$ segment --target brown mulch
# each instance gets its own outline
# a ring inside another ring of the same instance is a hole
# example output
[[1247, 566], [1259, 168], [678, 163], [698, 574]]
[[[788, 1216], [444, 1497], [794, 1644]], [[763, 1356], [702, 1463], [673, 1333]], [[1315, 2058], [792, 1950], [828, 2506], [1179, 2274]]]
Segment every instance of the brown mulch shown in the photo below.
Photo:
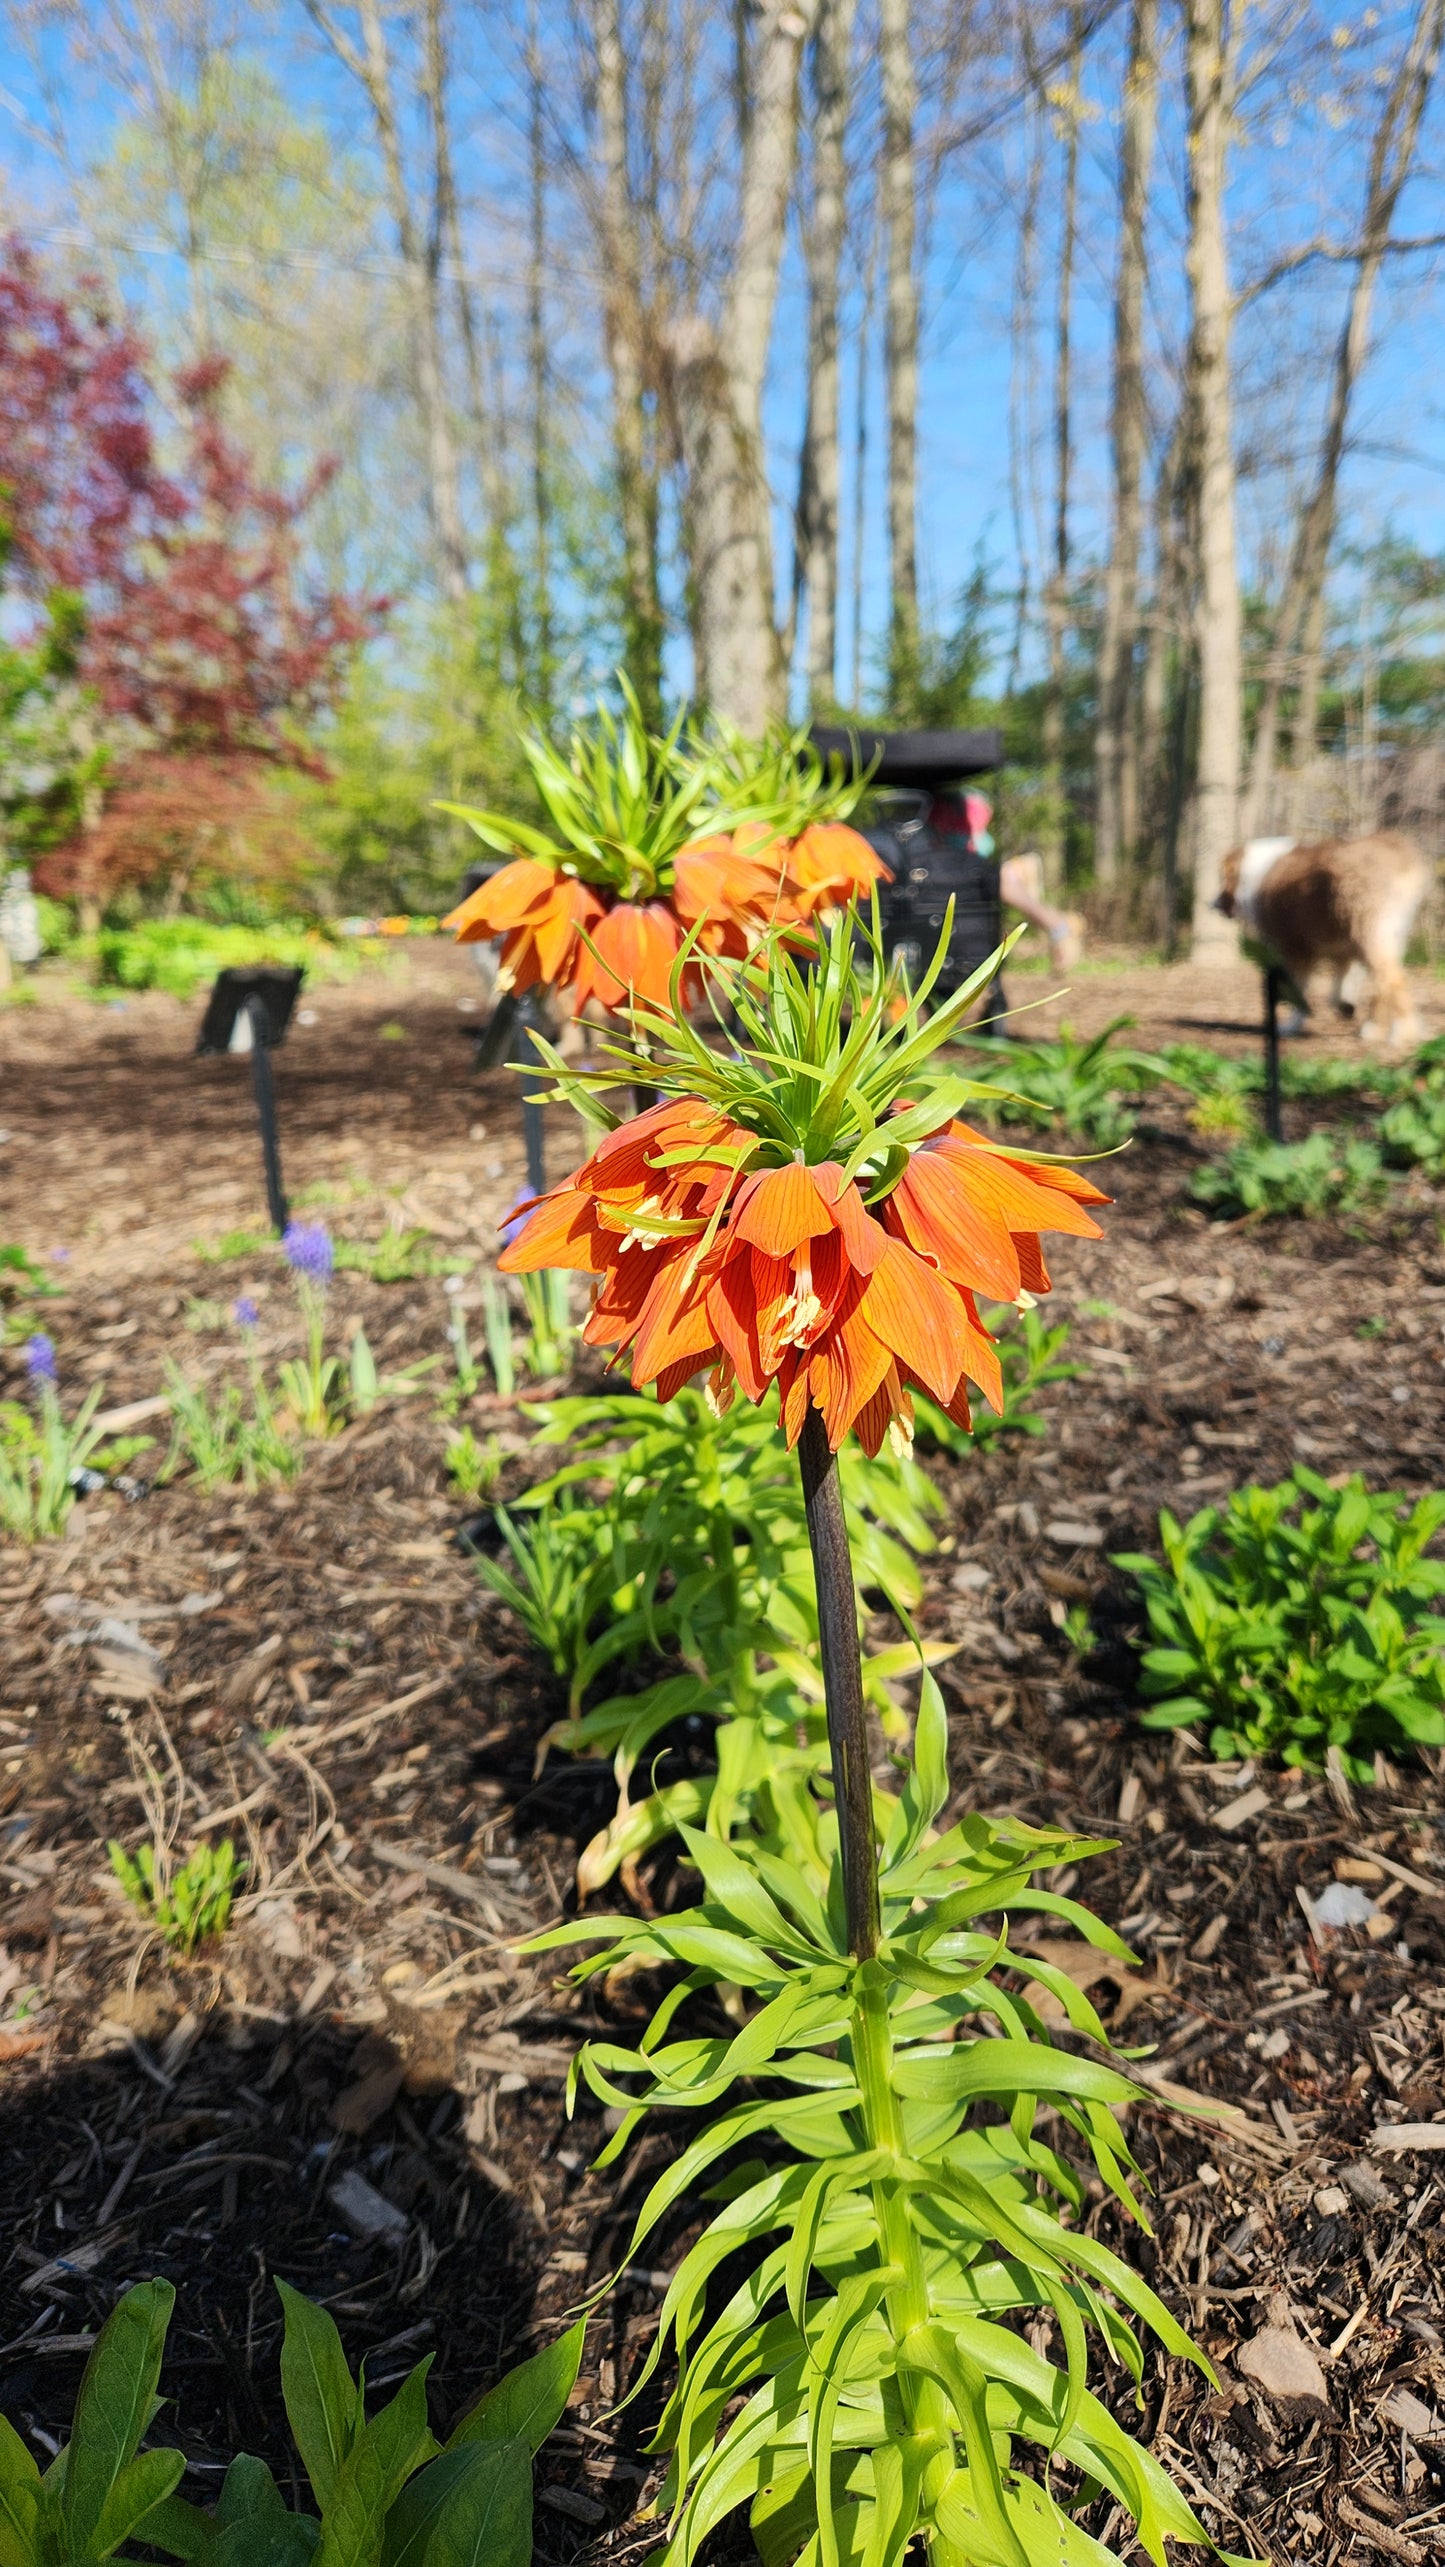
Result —
[[[238, 2445], [289, 2467], [276, 2373], [277, 2274], [328, 2303], [375, 2386], [434, 2351], [433, 2413], [447, 2417], [619, 2262], [656, 2140], [618, 2173], [589, 2174], [600, 2124], [563, 2113], [565, 2065], [593, 2010], [511, 1945], [565, 1908], [577, 1850], [610, 1809], [607, 1772], [533, 1757], [559, 1688], [461, 1554], [432, 1401], [396, 1399], [316, 1453], [292, 1489], [88, 1499], [64, 1543], [0, 1555], [0, 2405], [42, 2452], [63, 2434], [88, 2338], [128, 2279], [165, 2271], [179, 2293], [164, 2386], [203, 2501]], [[1434, 1202], [1413, 1193], [1359, 1231], [1207, 1224], [1183, 1199], [1198, 1145], [1177, 1114], [1151, 1106], [1150, 1134], [1116, 1168], [1107, 1242], [1060, 1248], [1054, 1306], [1088, 1375], [1045, 1394], [1048, 1435], [932, 1467], [949, 1505], [924, 1621], [959, 1647], [944, 1669], [958, 1805], [1013, 1810], [1115, 1839], [1076, 1884], [1142, 1956], [1138, 1976], [1092, 1990], [1159, 2094], [1129, 2125], [1152, 2192], [1153, 2240], [1124, 2237], [1112, 2205], [1090, 2212], [1211, 2351], [1221, 2386], [1150, 2360], [1144, 2426], [1229, 2547], [1284, 2558], [1427, 2560], [1445, 2543], [1445, 2154], [1379, 2143], [1389, 2123], [1445, 2127], [1445, 1854], [1434, 1766], [1381, 1770], [1375, 1788], [1212, 1765], [1192, 1741], [1140, 1732], [1133, 1715], [1131, 1612], [1107, 1554], [1151, 1544], [1161, 1503], [1183, 1511], [1294, 1461], [1412, 1491], [1441, 1484], [1445, 1263]], [[263, 1225], [244, 1065], [191, 1059], [193, 1013], [147, 998], [116, 1015], [76, 1002], [0, 1017], [0, 1231], [48, 1259], [61, 1296], [40, 1306], [71, 1389], [99, 1378], [113, 1407], [154, 1396], [169, 1358], [199, 1379], [237, 1373], [231, 1299], [258, 1296], [264, 1360], [297, 1351], [297, 1321], [272, 1252], [207, 1263], [227, 1228]], [[347, 1238], [418, 1222], [465, 1271], [387, 1287], [347, 1273], [333, 1287], [333, 1344], [358, 1317], [387, 1365], [445, 1353], [450, 1302], [477, 1314], [480, 1266], [522, 1172], [510, 1083], [468, 1080], [465, 958], [437, 952], [393, 980], [323, 991], [277, 1067], [289, 1184]], [[651, 2471], [633, 2411], [605, 2420], [654, 2328], [660, 2275], [631, 2274], [594, 2321], [577, 2400], [539, 2465], [539, 2555], [643, 2554], [657, 2535], [636, 2513]], [[104, 1843], [226, 1828], [252, 1866], [233, 1926], [212, 1958], [170, 1963], [115, 1889]], [[1313, 2349], [1327, 2396], [1290, 2404], [1251, 2381], [1239, 2351], [1273, 2320]], [[1313, 1931], [1304, 1904], [1345, 1867], [1380, 1907], [1373, 1933]], [[472, 1423], [503, 1441], [506, 1493], [526, 1474], [524, 1420], [484, 1398]], [[1149, 1041], [1170, 1037], [1168, 990], [1137, 973]], [[1080, 1668], [1060, 1625], [1084, 1603], [1098, 1643]], [[682, 2229], [648, 2241], [659, 2268], [675, 2261]]]

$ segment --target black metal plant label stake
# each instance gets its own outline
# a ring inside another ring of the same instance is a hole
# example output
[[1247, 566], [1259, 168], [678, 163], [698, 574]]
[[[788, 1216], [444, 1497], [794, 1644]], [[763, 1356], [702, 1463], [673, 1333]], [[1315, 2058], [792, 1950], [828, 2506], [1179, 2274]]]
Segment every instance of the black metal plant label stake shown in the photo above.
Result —
[[[284, 1039], [304, 975], [302, 970], [263, 966], [252, 969], [231, 968], [221, 972], [213, 985], [197, 1041], [197, 1053], [204, 1055], [249, 1048], [254, 1101], [260, 1130], [268, 1214], [277, 1236], [286, 1231], [288, 1208], [282, 1179], [274, 1081], [270, 1054]], [[238, 1043], [236, 1038], [240, 1024], [246, 1025], [249, 1042]]]
[[1268, 964], [1264, 975], [1264, 1010], [1265, 1126], [1268, 1139], [1275, 1144], [1282, 1141], [1279, 1029], [1278, 1012], [1286, 976], [1278, 965]]

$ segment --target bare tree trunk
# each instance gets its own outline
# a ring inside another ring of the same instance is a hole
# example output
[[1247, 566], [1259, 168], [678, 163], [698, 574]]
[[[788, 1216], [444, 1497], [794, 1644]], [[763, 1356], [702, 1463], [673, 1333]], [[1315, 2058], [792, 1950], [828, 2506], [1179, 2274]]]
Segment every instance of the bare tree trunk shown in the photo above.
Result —
[[1066, 102], [1059, 110], [1065, 120], [1053, 413], [1054, 493], [1053, 566], [1045, 594], [1048, 670], [1042, 722], [1042, 751], [1050, 817], [1040, 835], [1046, 882], [1052, 896], [1062, 888], [1064, 864], [1064, 783], [1063, 766], [1072, 459], [1071, 350], [1072, 298], [1076, 247], [1080, 76], [1084, 14], [1078, 5], [1071, 9]]
[[1044, 123], [1037, 97], [1030, 102], [1027, 164], [1019, 222], [1010, 311], [1009, 454], [1010, 507], [1019, 573], [1010, 653], [1005, 684], [1005, 699], [1011, 703], [1017, 694], [1027, 630], [1032, 586], [1032, 545], [1037, 515], [1031, 465], [1034, 451], [1033, 437], [1035, 264], [1039, 205], [1044, 159]]
[[535, 637], [535, 691], [550, 708], [555, 671], [551, 594], [551, 484], [549, 414], [549, 357], [545, 299], [547, 240], [545, 94], [538, 38], [536, 0], [530, 0], [527, 25], [526, 64], [528, 86], [529, 248], [527, 283], [527, 338], [531, 412], [531, 469], [534, 527]]
[[1225, 33], [1225, 0], [1186, 0], [1186, 67], [1189, 163], [1187, 260], [1191, 321], [1188, 369], [1198, 546], [1195, 632], [1198, 679], [1198, 743], [1192, 814], [1194, 872], [1192, 950], [1195, 961], [1225, 961], [1236, 952], [1236, 931], [1215, 909], [1222, 859], [1236, 838], [1241, 764], [1241, 614], [1237, 559], [1230, 367], [1230, 302], [1224, 228], [1225, 167], [1231, 108], [1231, 66]]
[[856, 363], [851, 584], [851, 678], [849, 704], [854, 713], [861, 709], [863, 676], [864, 561], [866, 536], [868, 427], [867, 410], [868, 355], [872, 336], [877, 262], [876, 222], [870, 229], [864, 277], [863, 299], [858, 328]]
[[885, 367], [887, 386], [887, 495], [890, 565], [890, 689], [902, 699], [917, 682], [919, 654], [916, 457], [919, 327], [915, 253], [917, 219], [914, 132], [916, 89], [910, 25], [910, 0], [879, 0], [878, 28], [883, 110], [879, 203], [886, 244], [885, 295]]
[[836, 702], [837, 613], [840, 485], [840, 387], [839, 280], [846, 214], [844, 151], [855, 0], [820, 0], [814, 49], [813, 200], [807, 243], [809, 286], [808, 408], [803, 476], [802, 561], [807, 594], [809, 701], [816, 712]]
[[433, 263], [449, 263], [457, 326], [462, 345], [475, 458], [493, 542], [506, 543], [510, 514], [505, 455], [499, 421], [487, 390], [480, 332], [464, 255], [450, 129], [450, 54], [445, 0], [425, 0], [422, 86], [433, 139]]
[[469, 585], [468, 550], [462, 518], [457, 454], [446, 393], [439, 246], [435, 238], [429, 248], [420, 237], [407, 180], [388, 45], [379, 0], [358, 0], [363, 45], [359, 49], [324, 0], [306, 0], [308, 13], [369, 99], [380, 150], [406, 294], [415, 385], [427, 447], [430, 509], [443, 588], [454, 604], [465, 600]]
[[1138, 826], [1137, 773], [1130, 749], [1132, 682], [1138, 639], [1138, 592], [1142, 526], [1142, 479], [1147, 427], [1142, 330], [1145, 269], [1145, 223], [1157, 114], [1158, 72], [1158, 0], [1133, 0], [1124, 94], [1120, 178], [1120, 226], [1115, 296], [1111, 432], [1113, 501], [1097, 671], [1095, 866], [1095, 881], [1107, 896], [1115, 891], [1122, 856], [1135, 845]]
[[677, 408], [688, 472], [687, 527], [690, 546], [698, 693], [746, 732], [758, 733], [785, 710], [786, 672], [777, 628], [762, 421], [762, 395], [796, 152], [799, 58], [811, 28], [818, 0], [767, 0], [756, 21], [752, 98], [743, 152], [735, 255], [719, 323], [694, 312], [675, 326], [671, 339]]
[[1157, 475], [1153, 511], [1153, 593], [1146, 623], [1144, 662], [1140, 680], [1138, 728], [1126, 734], [1124, 772], [1136, 815], [1134, 834], [1125, 844], [1137, 844], [1152, 865], [1160, 856], [1168, 795], [1164, 773], [1169, 671], [1185, 625], [1185, 544], [1179, 518], [1179, 481], [1186, 435], [1187, 394]]
[[663, 620], [658, 579], [658, 484], [648, 445], [641, 244], [628, 166], [628, 83], [619, 0], [596, 0], [592, 19], [597, 70], [597, 111], [602, 178], [603, 314], [613, 393], [613, 439], [625, 567], [625, 665], [648, 721], [661, 724]]
[[[1300, 690], [1291, 748], [1292, 763], [1298, 765], [1312, 753], [1319, 679], [1318, 657], [1323, 625], [1315, 607], [1322, 596], [1334, 524], [1337, 483], [1351, 401], [1366, 359], [1374, 294], [1400, 193], [1409, 174], [1445, 28], [1445, 0], [1421, 0], [1411, 38], [1382, 107], [1372, 146], [1360, 238], [1361, 252], [1346, 318], [1336, 349], [1326, 420], [1313, 486], [1298, 521], [1266, 671], [1253, 748], [1242, 829], [1247, 835], [1260, 821], [1275, 765], [1281, 701], [1298, 643], [1305, 657], [1297, 673]], [[1314, 661], [1307, 681], [1304, 662]]]

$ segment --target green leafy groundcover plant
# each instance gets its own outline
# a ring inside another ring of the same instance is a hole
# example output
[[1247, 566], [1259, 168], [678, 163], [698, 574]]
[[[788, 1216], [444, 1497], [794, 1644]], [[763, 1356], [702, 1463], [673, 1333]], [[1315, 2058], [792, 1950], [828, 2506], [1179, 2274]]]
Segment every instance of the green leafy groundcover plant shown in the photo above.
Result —
[[1165, 1564], [1143, 1555], [1119, 1554], [1114, 1563], [1138, 1580], [1154, 1641], [1142, 1659], [1141, 1686], [1153, 1705], [1141, 1717], [1150, 1728], [1207, 1725], [1211, 1752], [1221, 1757], [1278, 1753], [1286, 1765], [1319, 1767], [1332, 1747], [1356, 1780], [1371, 1779], [1375, 1751], [1445, 1744], [1445, 1622], [1436, 1606], [1445, 1589], [1445, 1562], [1423, 1556], [1445, 1520], [1445, 1494], [1410, 1503], [1396, 1494], [1371, 1495], [1358, 1475], [1338, 1489], [1301, 1466], [1274, 1488], [1251, 1486], [1234, 1494], [1223, 1511], [1207, 1507], [1182, 1528], [1167, 1510], [1159, 1517]]
[[133, 2542], [203, 2567], [376, 2567], [530, 2567], [533, 2455], [559, 2418], [576, 2377], [584, 2334], [582, 2324], [504, 2377], [458, 2423], [444, 2446], [431, 2435], [426, 2408], [427, 2355], [387, 2404], [367, 2418], [364, 2384], [351, 2376], [334, 2322], [327, 2313], [278, 2280], [286, 2317], [281, 2372], [287, 2415], [317, 2511], [292, 2512], [266, 2464], [244, 2453], [231, 2461], [213, 2511], [196, 2507], [175, 2494], [187, 2464], [181, 2450], [139, 2448], [161, 2403], [156, 2394], [175, 2290], [160, 2278], [135, 2285], [121, 2299], [93, 2345], [77, 2396], [70, 2439], [43, 2474], [9, 2421], [0, 2416], [0, 2560], [4, 2567], [77, 2567], [111, 2557]]
[[1316, 1130], [1304, 1142], [1284, 1143], [1250, 1140], [1197, 1171], [1189, 1188], [1193, 1199], [1228, 1218], [1247, 1215], [1319, 1217], [1357, 1212], [1381, 1200], [1389, 1183], [1378, 1148], [1368, 1140], [1343, 1138]]
[[[708, 2198], [719, 2206], [672, 2278], [639, 2390], [671, 2349], [681, 2371], [653, 2441], [671, 2460], [659, 2506], [671, 2517], [665, 2567], [686, 2567], [716, 2524], [745, 2505], [765, 2567], [896, 2567], [918, 2531], [938, 2561], [992, 2567], [1087, 2567], [1110, 2556], [1073, 2518], [1103, 2491], [1125, 2508], [1156, 2567], [1165, 2567], [1165, 2539], [1214, 2545], [1162, 2468], [1088, 2388], [1089, 2338], [1140, 2378], [1139, 2321], [1173, 2354], [1210, 2368], [1141, 2277], [1076, 2224], [1086, 2195], [1079, 2173], [1036, 2127], [1048, 2110], [1134, 2217], [1130, 2153], [1116, 2113], [1142, 2091], [1115, 2066], [1054, 2047], [1033, 2008], [1008, 1990], [1010, 1916], [1040, 1912], [1069, 1921], [1093, 1946], [1124, 1955], [1118, 1938], [1080, 1905], [1032, 1884], [1035, 1872], [1102, 1849], [1062, 1833], [974, 1816], [935, 1836], [948, 1789], [942, 1699], [926, 1678], [911, 1774], [897, 1800], [875, 1793], [881, 1928], [876, 1954], [862, 1961], [849, 1949], [836, 1814], [800, 1792], [788, 1854], [682, 1830], [704, 1890], [700, 1906], [657, 1920], [593, 1917], [557, 1929], [534, 1948], [600, 1944], [574, 1975], [667, 1968], [680, 1973], [637, 2047], [589, 2042], [573, 2074], [623, 2120], [598, 2163], [612, 2163], [649, 2112], [707, 2113], [708, 2123], [649, 2190], [629, 2245], [633, 2256], [676, 2204]], [[677, 2034], [678, 2007], [713, 1988], [741, 1990], [749, 2011], [740, 2031]], [[1023, 1966], [1061, 2001], [1074, 2032], [1107, 2043], [1095, 2011], [1066, 1974], [1031, 1956]], [[1051, 2319], [1063, 2363], [1030, 2348], [1017, 2321]], [[725, 2297], [713, 2314], [708, 2287], [725, 2265]]]
[[1060, 1125], [1066, 1132], [1108, 1149], [1128, 1140], [1136, 1122], [1128, 1101], [1158, 1085], [1166, 1074], [1160, 1057], [1118, 1044], [1116, 1037], [1134, 1021], [1126, 1016], [1116, 1019], [1093, 1038], [1083, 1039], [1065, 1025], [1054, 1042], [975, 1038], [968, 1047], [986, 1054], [1009, 1078], [1010, 1092], [995, 1096], [988, 1108], [988, 1120], [1006, 1124]]

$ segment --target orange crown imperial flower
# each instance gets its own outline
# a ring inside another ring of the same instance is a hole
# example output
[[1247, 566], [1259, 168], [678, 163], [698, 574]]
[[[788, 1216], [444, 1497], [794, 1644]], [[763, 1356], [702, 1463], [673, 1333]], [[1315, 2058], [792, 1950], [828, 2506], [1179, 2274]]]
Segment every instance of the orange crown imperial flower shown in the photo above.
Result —
[[796, 1443], [810, 1402], [821, 1412], [834, 1450], [852, 1428], [869, 1453], [912, 1435], [912, 1389], [920, 1388], [967, 1428], [970, 1385], [1002, 1407], [1000, 1364], [975, 1296], [1006, 1302], [1049, 1291], [1041, 1235], [1101, 1236], [1085, 1207], [1108, 1198], [1070, 1167], [1001, 1150], [954, 1112], [957, 1102], [992, 1091], [927, 1067], [972, 993], [962, 992], [925, 1025], [919, 998], [900, 997], [879, 949], [866, 983], [852, 959], [852, 918], [824, 933], [819, 970], [806, 976], [777, 941], [761, 972], [712, 968], [741, 1024], [744, 1046], [724, 1055], [660, 1010], [639, 1025], [651, 1049], [645, 1065], [617, 1049], [615, 1070], [558, 1073], [563, 1093], [615, 1083], [623, 1065], [676, 1092], [609, 1133], [572, 1179], [540, 1200], [499, 1261], [504, 1272], [573, 1268], [600, 1278], [584, 1337], [629, 1359], [634, 1387], [654, 1383], [664, 1401], [706, 1366], [720, 1408], [740, 1390], [754, 1403], [776, 1382], [788, 1443]]
[[800, 927], [889, 875], [866, 839], [839, 815], [856, 804], [865, 780], [819, 758], [802, 735], [781, 734], [752, 746], [733, 733], [715, 743], [684, 741], [680, 719], [664, 739], [651, 735], [626, 684], [621, 718], [602, 707], [591, 732], [575, 731], [565, 759], [539, 733], [524, 734], [522, 744], [550, 825], [545, 830], [500, 814], [442, 803], [492, 848], [511, 857], [444, 920], [462, 942], [502, 940], [498, 989], [522, 992], [538, 982], [568, 993], [575, 1013], [590, 1000], [613, 1013], [640, 1001], [665, 1008], [682, 946], [691, 945], [680, 994], [691, 1005], [701, 990], [697, 956], [744, 958], [772, 926]]

